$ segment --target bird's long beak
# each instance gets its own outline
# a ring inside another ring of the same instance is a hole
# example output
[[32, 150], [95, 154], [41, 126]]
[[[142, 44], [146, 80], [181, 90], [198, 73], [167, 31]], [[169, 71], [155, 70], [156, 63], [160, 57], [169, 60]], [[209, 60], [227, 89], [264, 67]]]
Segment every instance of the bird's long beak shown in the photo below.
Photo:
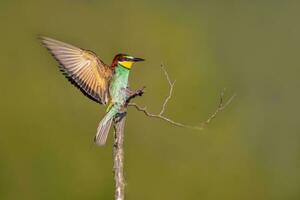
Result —
[[132, 60], [135, 62], [145, 61], [145, 59], [141, 58], [133, 58]]

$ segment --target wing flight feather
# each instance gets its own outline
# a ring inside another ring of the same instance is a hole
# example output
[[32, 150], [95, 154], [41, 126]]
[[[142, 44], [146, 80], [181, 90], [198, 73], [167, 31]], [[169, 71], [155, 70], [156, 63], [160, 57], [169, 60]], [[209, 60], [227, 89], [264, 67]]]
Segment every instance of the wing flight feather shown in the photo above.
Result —
[[69, 81], [76, 86], [87, 96], [91, 99], [101, 104], [106, 104], [109, 99], [109, 94], [108, 90], [110, 81], [113, 74], [113, 70], [111, 68], [98, 58], [96, 54], [91, 51], [82, 49], [74, 46], [51, 38], [45, 37], [41, 37], [42, 43], [51, 53], [54, 57], [60, 64], [60, 69]]

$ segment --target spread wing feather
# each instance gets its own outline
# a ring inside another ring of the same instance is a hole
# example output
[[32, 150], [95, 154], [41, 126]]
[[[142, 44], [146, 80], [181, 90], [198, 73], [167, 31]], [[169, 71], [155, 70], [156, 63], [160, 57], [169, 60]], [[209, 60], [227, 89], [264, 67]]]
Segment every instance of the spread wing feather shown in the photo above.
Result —
[[82, 49], [74, 46], [51, 38], [45, 37], [41, 37], [42, 43], [51, 53], [60, 64], [60, 69], [69, 81], [77, 87], [87, 96], [91, 99], [99, 103], [104, 104], [108, 103], [109, 95], [108, 89], [109, 87], [109, 83], [113, 74], [113, 70], [96, 56], [96, 54], [91, 51]]

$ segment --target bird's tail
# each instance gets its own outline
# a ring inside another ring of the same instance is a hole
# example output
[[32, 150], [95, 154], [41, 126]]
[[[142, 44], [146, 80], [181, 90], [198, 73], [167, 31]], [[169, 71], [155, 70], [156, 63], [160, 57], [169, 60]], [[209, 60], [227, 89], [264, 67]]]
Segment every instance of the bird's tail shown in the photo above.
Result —
[[118, 113], [118, 106], [113, 106], [111, 108], [100, 122], [97, 129], [97, 133], [94, 139], [95, 143], [100, 146], [101, 146], [105, 145], [110, 128], [115, 115]]

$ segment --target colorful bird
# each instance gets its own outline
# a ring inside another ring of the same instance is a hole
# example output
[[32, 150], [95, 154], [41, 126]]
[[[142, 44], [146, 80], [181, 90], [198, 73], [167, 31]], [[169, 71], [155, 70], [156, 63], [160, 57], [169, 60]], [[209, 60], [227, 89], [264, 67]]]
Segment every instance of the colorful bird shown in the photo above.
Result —
[[99, 124], [97, 129], [97, 133], [95, 137], [95, 143], [100, 146], [106, 143], [108, 133], [114, 118], [125, 103], [129, 95], [128, 84], [128, 79], [131, 68], [135, 62], [144, 61], [144, 59], [135, 57], [125, 54], [117, 54], [114, 58], [110, 66], [106, 64], [100, 59], [97, 56], [94, 52], [80, 48], [74, 46], [48, 37], [41, 37], [42, 44], [48, 49], [60, 65], [60, 69], [69, 81], [81, 90], [83, 94], [100, 104], [108, 104], [106, 114]]

